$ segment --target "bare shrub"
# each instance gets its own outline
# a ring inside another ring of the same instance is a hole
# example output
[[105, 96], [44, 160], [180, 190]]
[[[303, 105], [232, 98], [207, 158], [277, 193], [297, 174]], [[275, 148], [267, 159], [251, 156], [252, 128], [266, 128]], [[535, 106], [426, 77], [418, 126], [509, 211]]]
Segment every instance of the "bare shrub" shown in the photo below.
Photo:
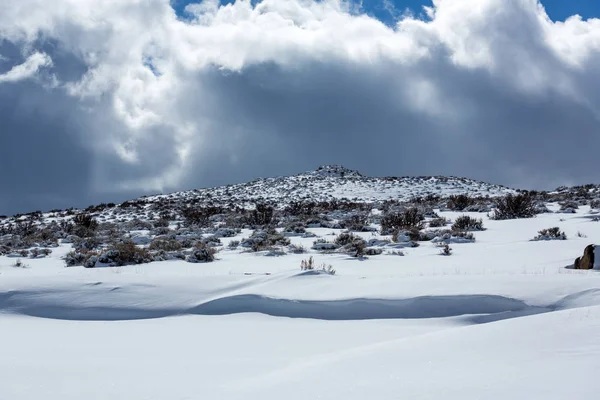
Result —
[[315, 266], [314, 265], [314, 260], [312, 256], [307, 260], [302, 260], [301, 263], [300, 267], [302, 271], [314, 270]]
[[566, 213], [575, 213], [579, 206], [577, 202], [568, 200], [570, 201], [565, 201], [561, 203], [560, 204], [560, 211]]
[[255, 209], [247, 216], [247, 223], [252, 226], [265, 226], [270, 225], [273, 221], [274, 212], [274, 208], [266, 204], [258, 203], [255, 205]]
[[156, 228], [168, 228], [169, 226], [169, 220], [164, 218], [161, 218], [153, 222], [153, 227]]
[[348, 253], [354, 257], [359, 258], [365, 257], [366, 243], [363, 239], [357, 238], [350, 243], [348, 244], [344, 247]]
[[305, 247], [301, 245], [292, 244], [288, 246], [288, 248], [289, 252], [295, 254], [301, 254], [306, 253], [306, 249]]
[[284, 229], [285, 232], [299, 235], [307, 233], [306, 232], [306, 226], [303, 222], [297, 221], [287, 225]]
[[82, 213], [81, 214], [77, 214], [73, 219], [74, 224], [79, 227], [83, 227], [90, 230], [94, 231], [98, 227], [98, 223], [97, 222], [90, 214]]
[[351, 231], [360, 232], [364, 232], [369, 230], [368, 223], [368, 219], [366, 215], [359, 214], [355, 214], [341, 221], [340, 222], [340, 226], [344, 229]]
[[465, 215], [457, 217], [452, 227], [453, 230], [460, 231], [480, 231], [484, 230], [483, 223], [482, 219], [478, 219]]
[[453, 249], [446, 243], [444, 243], [441, 249], [440, 254], [444, 256], [448, 256], [452, 255], [452, 251]]
[[[300, 267], [302, 271], [311, 271], [316, 269], [313, 257], [312, 256], [307, 260], [302, 260], [301, 263]], [[324, 263], [318, 268], [322, 271], [326, 273], [331, 275], [335, 275], [336, 274], [336, 270], [331, 266]]]
[[390, 255], [399, 256], [403, 256], [405, 255], [404, 252], [395, 250], [391, 250], [393, 251], [389, 251], [385, 254]]
[[316, 214], [317, 204], [313, 202], [292, 202], [285, 208], [284, 212], [288, 215], [296, 216], [305, 218]]
[[254, 231], [250, 237], [246, 238], [241, 241], [241, 245], [244, 247], [249, 247], [255, 252], [266, 250], [274, 246], [287, 246], [292, 242], [282, 234], [278, 232], [273, 228], [266, 230], [258, 230]]
[[475, 204], [475, 199], [472, 198], [464, 194], [457, 195], [453, 195], [449, 196], [447, 205], [448, 209], [455, 211], [463, 211], [467, 208]]
[[240, 233], [242, 229], [235, 229], [223, 227], [220, 227], [214, 231], [214, 236], [220, 238], [226, 238], [233, 237]]
[[435, 237], [431, 240], [435, 243], [449, 243], [453, 242], [466, 243], [471, 243], [475, 241], [474, 233], [465, 231], [441, 230], [436, 230], [429, 233]]
[[383, 253], [383, 249], [379, 248], [367, 248], [364, 250], [364, 254], [368, 256], [373, 256], [380, 255]]
[[568, 238], [564, 232], [561, 232], [559, 227], [553, 227], [545, 229], [539, 231], [537, 236], [531, 239], [535, 241], [554, 240], [565, 240]]
[[527, 193], [521, 193], [516, 195], [510, 194], [498, 199], [496, 203], [494, 212], [491, 216], [492, 219], [497, 220], [502, 220], [524, 218], [531, 218], [536, 216], [536, 209], [533, 197]]
[[444, 227], [449, 223], [448, 219], [444, 217], [438, 217], [440, 218], [435, 218], [429, 221], [429, 227], [433, 228]]
[[115, 243], [108, 247], [107, 251], [101, 254], [99, 258], [100, 262], [111, 265], [121, 266], [146, 263], [151, 262], [152, 258], [147, 249], [136, 246], [134, 242], [127, 240], [119, 243]]
[[181, 214], [184, 219], [184, 225], [189, 227], [194, 226], [203, 227], [207, 227], [211, 225], [210, 219], [212, 216], [220, 214], [223, 212], [223, 209], [219, 207], [188, 207], [181, 210]]
[[381, 220], [381, 235], [387, 235], [392, 234], [396, 231], [404, 229], [422, 229], [424, 225], [423, 222], [425, 219], [424, 215], [416, 208], [409, 208], [402, 212], [392, 213], [386, 214]]
[[361, 238], [351, 233], [346, 233], [344, 232], [337, 236], [334, 240], [334, 242], [338, 245], [342, 247], [347, 245], [351, 243], [356, 240], [360, 239]]
[[99, 238], [98, 238], [94, 236], [90, 237], [87, 237], [83, 238], [75, 237], [74, 240], [74, 248], [76, 251], [87, 250], [94, 250], [98, 248], [102, 244]]
[[137, 218], [135, 218], [130, 221], [129, 221], [125, 224], [124, 225], [126, 230], [151, 230], [153, 229], [153, 225], [151, 222]]
[[202, 263], [213, 262], [215, 259], [215, 250], [211, 247], [205, 244], [200, 242], [194, 248], [191, 255], [187, 259], [188, 262], [193, 263]]
[[331, 275], [335, 275], [336, 273], [336, 271], [331, 264], [327, 265], [324, 263], [323, 263], [320, 268], [321, 270], [322, 271], [326, 273]]
[[75, 215], [73, 219], [74, 226], [73, 229], [73, 233], [78, 236], [83, 238], [90, 237], [94, 236], [99, 224], [97, 222], [91, 215], [84, 213]]
[[334, 243], [330, 242], [323, 238], [316, 239], [313, 243], [312, 250], [327, 251], [332, 251], [338, 249], [340, 246], [336, 243]]
[[80, 266], [84, 266], [88, 261], [91, 257], [96, 257], [100, 254], [96, 251], [92, 251], [84, 250], [82, 251], [72, 251], [67, 254], [64, 258], [65, 263], [67, 267]]
[[167, 252], [174, 251], [178, 251], [182, 249], [181, 243], [175, 239], [153, 239], [149, 246], [149, 250], [162, 250]]

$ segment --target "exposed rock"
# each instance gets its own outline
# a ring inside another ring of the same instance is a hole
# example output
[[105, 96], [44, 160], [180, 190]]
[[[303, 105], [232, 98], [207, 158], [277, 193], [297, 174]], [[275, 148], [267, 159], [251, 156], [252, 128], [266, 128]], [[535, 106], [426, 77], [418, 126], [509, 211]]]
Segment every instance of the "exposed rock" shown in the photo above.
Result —
[[574, 269], [590, 270], [594, 268], [595, 256], [594, 251], [596, 246], [592, 245], [588, 245], [584, 250], [584, 254], [582, 257], [578, 257], [575, 261], [574, 265]]
[[146, 234], [139, 233], [135, 233], [131, 235], [131, 241], [137, 245], [146, 245], [150, 244], [152, 240], [150, 236]]

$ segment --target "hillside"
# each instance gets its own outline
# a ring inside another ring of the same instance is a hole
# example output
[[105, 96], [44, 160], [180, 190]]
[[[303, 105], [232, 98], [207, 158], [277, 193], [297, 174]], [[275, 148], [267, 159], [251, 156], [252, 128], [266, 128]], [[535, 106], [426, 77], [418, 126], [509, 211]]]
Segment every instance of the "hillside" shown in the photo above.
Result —
[[465, 178], [447, 177], [365, 177], [360, 172], [340, 166], [328, 165], [319, 167], [315, 170], [288, 177], [262, 178], [246, 183], [213, 188], [195, 190], [156, 196], [150, 196], [143, 198], [150, 202], [178, 199], [205, 201], [220, 204], [252, 204], [258, 202], [274, 202], [282, 205], [294, 201], [307, 201], [320, 202], [344, 199], [357, 202], [372, 202], [389, 200], [408, 201], [416, 197], [425, 197], [431, 195], [444, 197], [457, 194], [466, 194], [472, 197], [494, 197], [513, 192], [511, 189]]
[[600, 384], [595, 376], [600, 356], [600, 345], [594, 334], [600, 327], [600, 276], [598, 262], [582, 263], [592, 269], [573, 269], [575, 259], [600, 236], [600, 205], [596, 186], [560, 189], [551, 193], [525, 193], [462, 178], [369, 178], [339, 167], [328, 167], [291, 177], [261, 179], [247, 184], [147, 197], [120, 204], [15, 216], [0, 223], [0, 398], [30, 400], [53, 396], [62, 399], [166, 399], [215, 398], [227, 400], [266, 399], [444, 399], [571, 398], [595, 400]]

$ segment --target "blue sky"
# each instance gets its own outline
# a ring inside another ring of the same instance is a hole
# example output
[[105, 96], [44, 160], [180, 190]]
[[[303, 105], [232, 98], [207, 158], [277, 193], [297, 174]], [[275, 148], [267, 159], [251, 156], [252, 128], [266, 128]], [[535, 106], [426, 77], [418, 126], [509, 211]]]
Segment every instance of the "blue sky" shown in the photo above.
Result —
[[[548, 14], [553, 20], [563, 20], [570, 16], [577, 14], [581, 15], [584, 19], [600, 17], [600, 1], [596, 0], [545, 0], [541, 2], [545, 7]], [[384, 0], [363, 0], [363, 5], [367, 13], [374, 16], [387, 23], [391, 22], [393, 18], [388, 8], [384, 7]], [[395, 9], [402, 10], [409, 9], [416, 13], [420, 13], [423, 5], [431, 5], [432, 1], [414, 0], [388, 0], [394, 4]], [[174, 7], [178, 13], [182, 12], [185, 6], [190, 3], [195, 3], [199, 1], [179, 0], [173, 0]], [[222, 0], [222, 3], [230, 3], [235, 0]]]

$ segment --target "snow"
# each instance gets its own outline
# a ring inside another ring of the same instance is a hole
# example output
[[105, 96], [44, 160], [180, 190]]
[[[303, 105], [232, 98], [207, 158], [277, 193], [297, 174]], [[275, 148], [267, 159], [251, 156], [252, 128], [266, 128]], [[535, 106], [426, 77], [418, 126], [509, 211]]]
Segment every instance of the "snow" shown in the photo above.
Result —
[[[453, 254], [443, 258], [434, 243], [423, 242], [419, 248], [403, 248], [404, 258], [384, 253], [361, 261], [341, 254], [288, 254], [277, 258], [226, 248], [229, 241], [248, 237], [249, 231], [223, 240], [224, 247], [215, 263], [199, 264], [170, 261], [128, 267], [91, 269], [77, 267], [65, 268], [61, 258], [71, 249], [68, 243], [55, 249], [48, 259], [24, 259], [25, 268], [14, 268], [15, 258], [0, 257], [0, 399], [172, 399], [348, 399], [597, 399], [600, 382], [595, 379], [600, 361], [600, 271], [569, 270], [575, 258], [600, 236], [600, 224], [589, 219], [589, 207], [580, 207], [575, 214], [542, 214], [533, 219], [491, 221], [482, 214], [466, 213], [484, 220], [485, 231], [475, 232], [476, 243], [452, 244]], [[569, 238], [563, 241], [530, 241], [539, 230], [557, 225]], [[300, 261], [313, 255], [316, 265], [331, 264], [337, 271], [335, 275], [300, 271]], [[310, 249], [315, 238], [291, 237], [292, 242]], [[308, 231], [330, 240], [332, 229], [314, 228]], [[454, 219], [463, 213], [439, 212], [444, 217]], [[365, 239], [382, 239], [378, 234], [360, 233]]]
[[494, 185], [465, 178], [451, 177], [393, 177], [383, 178], [362, 176], [359, 172], [339, 166], [324, 166], [319, 169], [292, 176], [269, 178], [262, 178], [247, 183], [161, 195], [149, 196], [143, 198], [148, 204], [169, 199], [197, 199], [201, 201], [207, 198], [221, 204], [238, 203], [242, 200], [251, 206], [254, 201], [275, 201], [279, 204], [306, 199], [313, 201], [330, 201], [336, 199], [347, 199], [359, 202], [368, 202], [390, 200], [408, 201], [415, 197], [426, 196], [432, 194], [444, 197], [456, 194], [466, 194], [472, 197], [498, 197], [516, 191], [499, 185]]

